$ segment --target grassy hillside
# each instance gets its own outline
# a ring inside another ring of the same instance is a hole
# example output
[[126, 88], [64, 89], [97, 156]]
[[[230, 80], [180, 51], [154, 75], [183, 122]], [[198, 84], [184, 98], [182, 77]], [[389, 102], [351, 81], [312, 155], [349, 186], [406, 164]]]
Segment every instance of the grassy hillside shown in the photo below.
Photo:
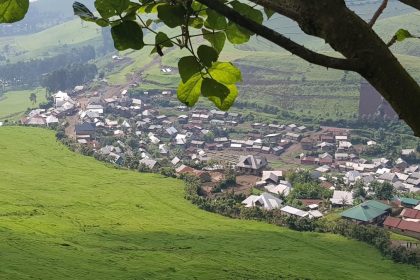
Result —
[[2, 127], [0, 131], [0, 217], [0, 279], [218, 279], [406, 279], [415, 279], [419, 272], [413, 267], [397, 264], [382, 259], [378, 251], [362, 243], [329, 234], [301, 233], [257, 222], [234, 220], [199, 210], [183, 198], [182, 182], [158, 176], [118, 170], [104, 165], [92, 159], [72, 153], [56, 142], [53, 133], [42, 129]]
[[[34, 89], [36, 90], [31, 90], [13, 91], [7, 92], [0, 97], [0, 121], [7, 119], [11, 120], [15, 120], [20, 118], [26, 110], [30, 107], [37, 107], [39, 103], [46, 101], [45, 96], [45, 91], [42, 89]], [[33, 105], [29, 98], [29, 97], [32, 92], [35, 92], [37, 95], [37, 103]]]
[[99, 40], [101, 36], [101, 28], [96, 25], [83, 22], [83, 24], [80, 19], [74, 19], [34, 34], [8, 37], [2, 37], [0, 40], [0, 49], [4, 49], [7, 45], [9, 50], [5, 55], [13, 62], [51, 56], [60, 53], [71, 50], [72, 47], [91, 43], [91, 44], [95, 45], [95, 40]]

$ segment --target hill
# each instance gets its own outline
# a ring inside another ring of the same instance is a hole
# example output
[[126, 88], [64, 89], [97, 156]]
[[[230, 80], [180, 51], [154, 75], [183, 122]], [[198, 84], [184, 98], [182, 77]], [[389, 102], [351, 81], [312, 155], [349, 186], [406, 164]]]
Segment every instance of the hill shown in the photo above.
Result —
[[71, 152], [55, 140], [53, 132], [34, 128], [0, 127], [0, 224], [0, 279], [223, 279], [416, 279], [419, 271], [413, 267], [396, 264], [382, 258], [377, 250], [370, 246], [334, 235], [314, 233], [301, 233], [263, 223], [230, 219], [199, 210], [183, 198], [183, 186], [181, 181], [165, 178], [155, 175], [119, 170]]

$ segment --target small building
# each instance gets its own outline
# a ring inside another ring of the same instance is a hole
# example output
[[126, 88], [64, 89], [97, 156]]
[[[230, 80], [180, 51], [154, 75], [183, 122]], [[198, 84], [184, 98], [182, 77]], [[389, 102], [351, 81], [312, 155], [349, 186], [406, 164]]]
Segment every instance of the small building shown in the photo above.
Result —
[[93, 138], [95, 133], [95, 127], [93, 124], [89, 123], [81, 123], [83, 124], [79, 124], [75, 125], [75, 130], [76, 138]]
[[400, 197], [401, 206], [409, 208], [414, 208], [418, 205], [420, 204], [420, 200], [412, 198], [402, 197], [401, 199]]
[[240, 156], [239, 160], [236, 166], [236, 169], [238, 173], [247, 174], [258, 176], [262, 173], [263, 169], [268, 165], [268, 163], [265, 157], [257, 157], [253, 155], [249, 155], [247, 156]]
[[399, 218], [393, 217], [388, 216], [383, 223], [384, 227], [395, 232], [405, 235], [420, 239], [420, 224], [419, 222], [407, 221]]
[[337, 205], [341, 206], [346, 205], [353, 205], [353, 193], [351, 192], [344, 191], [334, 190], [333, 196], [330, 200], [333, 205]]
[[389, 216], [391, 210], [391, 206], [385, 204], [377, 201], [369, 200], [364, 202], [341, 213], [341, 217], [347, 219], [351, 220], [357, 223], [364, 224], [378, 224], [382, 223], [387, 216]]
[[286, 206], [280, 209], [281, 213], [288, 216], [295, 216], [301, 218], [308, 217], [309, 215], [309, 213], [305, 211], [289, 206]]
[[262, 208], [266, 210], [271, 210], [280, 208], [283, 202], [282, 200], [268, 193], [262, 193], [262, 194], [258, 196], [256, 195], [252, 195], [247, 198], [241, 203], [245, 205], [245, 207], [251, 208], [249, 207], [258, 207]]
[[307, 137], [303, 139], [302, 138], [301, 143], [302, 149], [307, 150], [312, 150], [314, 147], [314, 143], [313, 139], [312, 139], [308, 137]]

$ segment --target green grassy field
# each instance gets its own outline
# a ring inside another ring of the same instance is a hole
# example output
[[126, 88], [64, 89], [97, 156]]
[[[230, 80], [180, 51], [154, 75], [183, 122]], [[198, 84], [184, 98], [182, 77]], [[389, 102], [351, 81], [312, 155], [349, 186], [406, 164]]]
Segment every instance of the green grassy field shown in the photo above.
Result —
[[[45, 93], [44, 89], [37, 89], [33, 90], [13, 91], [7, 92], [2, 96], [0, 98], [0, 121], [7, 119], [12, 120], [16, 120], [22, 117], [27, 108], [31, 107], [32, 108], [36, 108], [39, 103], [46, 101], [45, 97]], [[29, 97], [32, 92], [35, 92], [37, 95], [37, 103], [33, 105], [29, 98]]]
[[10, 49], [6, 56], [13, 62], [44, 57], [49, 57], [55, 54], [61, 53], [65, 51], [71, 51], [71, 48], [75, 46], [89, 44], [90, 41], [94, 46], [94, 41], [101, 37], [101, 28], [94, 24], [82, 23], [80, 19], [74, 19], [34, 34], [8, 37], [2, 37], [0, 41], [0, 48], [3, 49], [7, 45]]
[[419, 271], [412, 266], [396, 264], [382, 258], [377, 250], [363, 243], [328, 234], [302, 233], [258, 222], [234, 220], [200, 210], [183, 198], [183, 185], [181, 181], [150, 174], [143, 174], [115, 169], [89, 158], [73, 153], [54, 139], [53, 132], [34, 128], [1, 127], [0, 132], [0, 262], [0, 279], [203, 279], [416, 279]]

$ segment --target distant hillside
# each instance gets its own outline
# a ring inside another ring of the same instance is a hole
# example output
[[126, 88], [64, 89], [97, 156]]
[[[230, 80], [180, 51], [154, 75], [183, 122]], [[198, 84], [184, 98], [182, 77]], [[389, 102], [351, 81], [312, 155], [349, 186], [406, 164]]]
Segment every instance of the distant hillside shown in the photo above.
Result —
[[313, 280], [342, 279], [367, 279], [372, 280], [415, 279], [419, 272], [414, 266], [402, 265], [383, 259], [378, 251], [371, 246], [335, 235], [317, 233], [299, 232], [258, 222], [231, 219], [200, 210], [183, 198], [183, 185], [181, 181], [155, 175], [115, 169], [93, 159], [73, 153], [56, 141], [53, 132], [34, 128], [0, 127], [0, 241], [0, 278], [17, 280], [24, 279], [78, 279], [245, 279], [309, 279]]

